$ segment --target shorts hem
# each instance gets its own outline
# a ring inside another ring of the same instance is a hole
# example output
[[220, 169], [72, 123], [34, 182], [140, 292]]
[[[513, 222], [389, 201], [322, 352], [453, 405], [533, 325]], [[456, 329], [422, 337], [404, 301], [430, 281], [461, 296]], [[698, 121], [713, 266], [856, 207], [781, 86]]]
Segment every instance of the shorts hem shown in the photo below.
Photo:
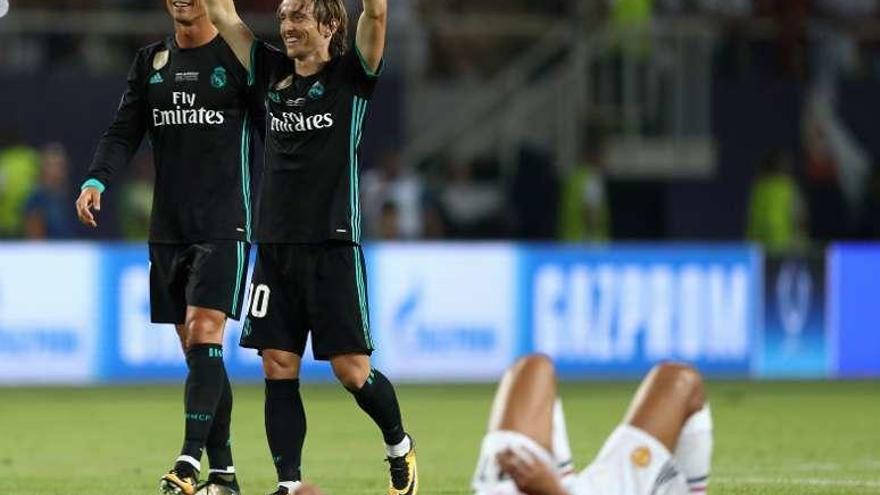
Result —
[[177, 320], [176, 318], [154, 317], [152, 315], [150, 320], [152, 324], [158, 324], [163, 325], [167, 324], [174, 325], [181, 325], [185, 324], [185, 316], [182, 320]]
[[239, 342], [238, 346], [241, 348], [248, 349], [256, 350], [261, 357], [264, 350], [277, 350], [294, 354], [302, 358], [304, 357], [304, 352], [300, 352], [295, 349], [285, 348], [282, 346], [268, 344], [250, 343], [245, 343]]
[[232, 319], [234, 321], [240, 321], [240, 316], [232, 313], [228, 307], [219, 307], [218, 308], [219, 304], [204, 303], [192, 302], [194, 303], [187, 303], [187, 307], [192, 307], [217, 311], [223, 312], [228, 319]]
[[334, 357], [339, 355], [350, 354], [357, 354], [362, 355], [371, 356], [375, 349], [370, 349], [356, 348], [358, 349], [336, 350], [330, 352], [322, 353], [318, 354], [313, 350], [315, 360], [320, 361], [330, 361]]

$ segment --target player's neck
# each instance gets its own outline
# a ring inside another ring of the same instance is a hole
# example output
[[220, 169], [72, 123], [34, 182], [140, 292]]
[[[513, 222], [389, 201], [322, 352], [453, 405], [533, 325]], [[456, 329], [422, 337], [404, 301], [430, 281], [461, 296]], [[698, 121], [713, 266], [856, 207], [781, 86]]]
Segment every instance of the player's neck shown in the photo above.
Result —
[[204, 45], [210, 42], [218, 35], [218, 31], [214, 25], [205, 17], [191, 24], [183, 25], [185, 24], [175, 23], [175, 39], [178, 47], [185, 49], [196, 48]]
[[331, 58], [329, 51], [324, 51], [322, 52], [317, 52], [298, 58], [294, 59], [296, 75], [303, 77], [307, 77], [318, 73], [330, 62]]

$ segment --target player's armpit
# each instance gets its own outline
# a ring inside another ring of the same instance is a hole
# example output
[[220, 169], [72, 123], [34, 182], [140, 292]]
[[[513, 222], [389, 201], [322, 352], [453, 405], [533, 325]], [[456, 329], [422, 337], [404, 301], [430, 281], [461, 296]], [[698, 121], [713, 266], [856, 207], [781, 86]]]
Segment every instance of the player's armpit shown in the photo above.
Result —
[[356, 46], [366, 66], [374, 73], [378, 71], [384, 54], [387, 25], [387, 0], [363, 0], [364, 9], [359, 19], [356, 36]]
[[212, 22], [217, 28], [223, 38], [232, 49], [238, 59], [246, 70], [251, 70], [251, 51], [255, 38], [251, 30], [238, 14], [233, 0], [205, 0], [205, 4]]

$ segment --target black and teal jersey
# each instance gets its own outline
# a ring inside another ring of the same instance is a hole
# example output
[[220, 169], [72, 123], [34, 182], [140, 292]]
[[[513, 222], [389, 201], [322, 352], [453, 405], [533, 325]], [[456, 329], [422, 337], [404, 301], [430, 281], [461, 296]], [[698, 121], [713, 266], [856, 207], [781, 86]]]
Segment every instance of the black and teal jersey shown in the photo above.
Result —
[[372, 73], [364, 64], [355, 47], [330, 61], [319, 73], [304, 78], [295, 73], [294, 64], [284, 53], [258, 40], [253, 47], [251, 64], [257, 90], [262, 92], [266, 107], [266, 160], [261, 188], [256, 238], [259, 243], [318, 243], [330, 240], [361, 242], [361, 214], [359, 203], [360, 148], [369, 103], [375, 88], [378, 74]]
[[191, 49], [180, 49], [172, 36], [162, 42], [153, 44], [139, 50], [128, 75], [128, 84], [113, 123], [101, 139], [86, 179], [101, 189], [110, 186], [115, 171], [126, 165], [147, 133], [152, 147], [156, 176], [150, 232], [151, 243], [187, 243], [220, 240], [250, 241], [252, 225], [251, 182], [253, 125], [263, 125], [265, 108], [257, 98], [248, 74], [225, 41], [219, 35], [204, 46]]

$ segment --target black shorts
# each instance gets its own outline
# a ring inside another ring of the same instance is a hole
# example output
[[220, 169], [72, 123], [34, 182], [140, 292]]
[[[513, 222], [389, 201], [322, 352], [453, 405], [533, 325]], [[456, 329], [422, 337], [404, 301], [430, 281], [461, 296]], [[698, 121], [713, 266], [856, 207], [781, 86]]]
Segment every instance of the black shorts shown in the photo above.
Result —
[[230, 318], [238, 321], [244, 296], [250, 244], [239, 241], [223, 240], [194, 244], [149, 244], [150, 266], [150, 285], [151, 319], [153, 323], [184, 324], [187, 305], [222, 311]]
[[342, 241], [320, 244], [259, 244], [249, 302], [249, 312], [242, 331], [240, 346], [259, 350], [273, 349], [291, 352], [303, 357], [308, 336], [311, 331], [313, 355], [317, 360], [326, 360], [338, 354], [371, 354], [374, 348], [370, 333], [364, 257], [360, 246]]

